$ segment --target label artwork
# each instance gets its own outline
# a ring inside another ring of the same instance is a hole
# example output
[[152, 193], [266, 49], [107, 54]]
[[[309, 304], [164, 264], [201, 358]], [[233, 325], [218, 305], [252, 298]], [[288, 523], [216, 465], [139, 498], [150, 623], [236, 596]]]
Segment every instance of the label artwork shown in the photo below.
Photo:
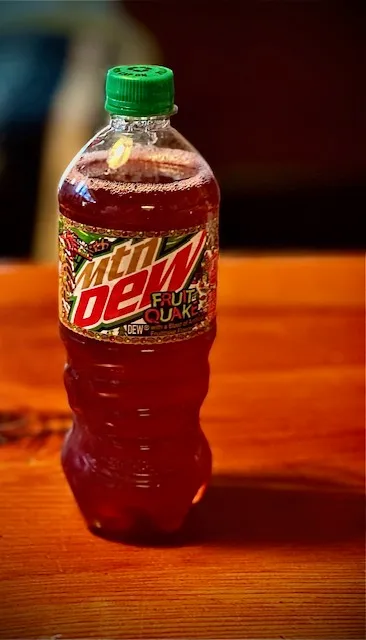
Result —
[[187, 339], [209, 329], [215, 316], [216, 298], [218, 245], [217, 218], [204, 226], [157, 235], [137, 233], [131, 234], [82, 225], [60, 215], [59, 237], [60, 277], [60, 321], [71, 330], [95, 339], [113, 342], [148, 343]]

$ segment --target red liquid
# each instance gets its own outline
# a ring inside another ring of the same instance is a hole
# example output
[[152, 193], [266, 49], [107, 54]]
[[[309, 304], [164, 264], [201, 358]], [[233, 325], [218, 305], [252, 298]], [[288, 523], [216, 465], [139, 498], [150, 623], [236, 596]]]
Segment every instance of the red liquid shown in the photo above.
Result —
[[[67, 351], [65, 383], [74, 419], [73, 427], [64, 444], [62, 459], [65, 474], [88, 525], [106, 535], [161, 533], [172, 532], [180, 527], [192, 503], [200, 498], [211, 475], [211, 451], [199, 423], [199, 410], [208, 390], [209, 374], [208, 356], [215, 336], [215, 327], [196, 337], [178, 342], [142, 345], [106, 343], [81, 336], [60, 324], [60, 332]], [[205, 163], [193, 153], [160, 150], [158, 164], [139, 159], [132, 161], [106, 179], [104, 157], [101, 153], [85, 155], [64, 180], [59, 192], [60, 212], [75, 221], [104, 228], [139, 231], [182, 229], [207, 222], [210, 216], [217, 215], [219, 194], [216, 181]]]

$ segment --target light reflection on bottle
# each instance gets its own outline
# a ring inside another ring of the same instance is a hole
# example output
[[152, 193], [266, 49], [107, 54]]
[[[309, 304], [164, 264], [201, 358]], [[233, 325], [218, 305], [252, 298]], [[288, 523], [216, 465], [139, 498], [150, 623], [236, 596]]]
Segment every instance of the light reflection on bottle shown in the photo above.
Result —
[[93, 197], [90, 193], [90, 192], [86, 183], [86, 181], [82, 180], [77, 184], [75, 188], [75, 192], [82, 197], [85, 201], [96, 203], [95, 199]]

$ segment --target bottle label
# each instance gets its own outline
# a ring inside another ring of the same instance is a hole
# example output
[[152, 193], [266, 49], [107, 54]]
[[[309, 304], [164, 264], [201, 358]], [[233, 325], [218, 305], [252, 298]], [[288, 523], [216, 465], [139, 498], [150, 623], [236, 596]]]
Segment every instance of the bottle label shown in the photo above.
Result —
[[87, 337], [103, 341], [121, 343], [144, 343], [169, 342], [191, 338], [209, 329], [215, 317], [216, 299], [218, 247], [218, 221], [217, 216], [207, 224], [187, 229], [162, 233], [128, 233], [89, 226], [75, 222], [61, 215], [59, 223], [59, 280], [60, 284], [59, 311], [60, 321], [68, 328]]

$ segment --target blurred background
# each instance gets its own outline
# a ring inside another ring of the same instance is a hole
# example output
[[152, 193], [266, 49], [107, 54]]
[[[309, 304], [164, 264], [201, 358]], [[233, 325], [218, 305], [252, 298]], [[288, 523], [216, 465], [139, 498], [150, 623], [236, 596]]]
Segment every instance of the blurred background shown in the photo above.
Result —
[[176, 101], [180, 110], [172, 123], [202, 152], [216, 173], [222, 188], [221, 247], [259, 252], [273, 250], [358, 250], [364, 247], [360, 215], [366, 199], [366, 127], [364, 93], [366, 65], [366, 1], [287, 0], [227, 0], [216, 3], [203, 0], [0, 0], [0, 206], [4, 226], [0, 241], [0, 257], [45, 260], [56, 259], [57, 183], [69, 160], [107, 119], [103, 109], [105, 69], [116, 64], [158, 63], [174, 68], [176, 79]]

